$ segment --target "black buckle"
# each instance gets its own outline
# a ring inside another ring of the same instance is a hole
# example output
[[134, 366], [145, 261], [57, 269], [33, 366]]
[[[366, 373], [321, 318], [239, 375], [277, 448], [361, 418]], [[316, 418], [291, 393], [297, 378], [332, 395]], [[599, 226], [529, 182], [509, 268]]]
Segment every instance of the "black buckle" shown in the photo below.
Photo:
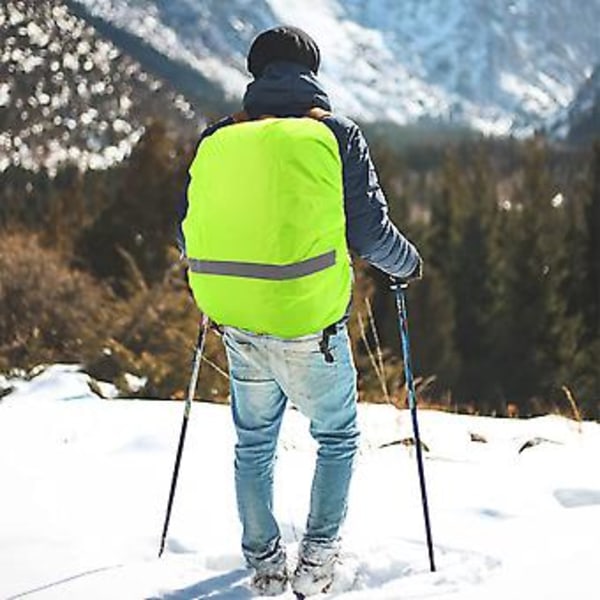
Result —
[[334, 363], [334, 357], [329, 346], [329, 341], [331, 336], [336, 334], [337, 329], [336, 324], [332, 324], [323, 330], [322, 338], [319, 343], [319, 349], [324, 356], [326, 363]]

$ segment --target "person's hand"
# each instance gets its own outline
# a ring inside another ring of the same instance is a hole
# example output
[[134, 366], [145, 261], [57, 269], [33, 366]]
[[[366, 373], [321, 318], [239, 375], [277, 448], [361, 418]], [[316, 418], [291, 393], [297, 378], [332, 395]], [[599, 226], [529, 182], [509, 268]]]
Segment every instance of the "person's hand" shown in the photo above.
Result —
[[392, 285], [406, 285], [411, 282], [421, 279], [423, 276], [423, 261], [419, 258], [418, 262], [415, 268], [411, 274], [405, 277], [401, 277], [391, 276], [390, 278]]
[[406, 279], [407, 282], [414, 281], [422, 279], [423, 275], [423, 262], [421, 258], [419, 258], [418, 262], [415, 268], [411, 274]]

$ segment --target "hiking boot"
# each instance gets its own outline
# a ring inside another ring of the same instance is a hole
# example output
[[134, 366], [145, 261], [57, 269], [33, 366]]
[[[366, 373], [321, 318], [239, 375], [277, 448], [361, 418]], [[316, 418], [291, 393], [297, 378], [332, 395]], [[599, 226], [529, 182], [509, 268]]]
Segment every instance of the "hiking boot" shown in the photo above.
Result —
[[255, 570], [251, 580], [251, 587], [256, 594], [263, 596], [274, 596], [282, 594], [286, 591], [289, 579], [289, 573], [287, 568], [285, 552], [281, 547], [277, 547], [276, 551], [268, 557], [255, 561], [253, 565]]
[[309, 596], [328, 591], [333, 583], [335, 568], [339, 560], [339, 548], [337, 543], [320, 544], [308, 542], [302, 542], [298, 562], [292, 578], [292, 590], [300, 597]]

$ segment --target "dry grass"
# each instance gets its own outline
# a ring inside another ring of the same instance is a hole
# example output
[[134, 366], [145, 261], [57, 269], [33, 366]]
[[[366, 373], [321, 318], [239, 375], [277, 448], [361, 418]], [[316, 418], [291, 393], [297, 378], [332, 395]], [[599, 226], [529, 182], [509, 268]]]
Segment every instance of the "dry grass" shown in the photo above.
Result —
[[35, 235], [17, 233], [4, 233], [0, 238], [0, 370], [9, 371], [16, 367], [28, 369], [40, 363], [58, 361], [83, 362], [100, 350], [111, 315], [112, 298], [107, 288], [97, 283], [90, 277], [69, 267], [64, 258], [59, 252], [42, 247]]
[[575, 399], [572, 393], [569, 388], [563, 384], [562, 389], [569, 402], [575, 419], [578, 423], [578, 431], [581, 435], [582, 431], [582, 417]]
[[[387, 403], [391, 403], [391, 399], [389, 394], [385, 377], [385, 372], [383, 360], [379, 362], [377, 361], [369, 343], [366, 330], [363, 319], [360, 313], [357, 313], [357, 317], [359, 325], [360, 335], [362, 340], [374, 372], [381, 388], [385, 402]], [[381, 354], [380, 349], [379, 352]]]

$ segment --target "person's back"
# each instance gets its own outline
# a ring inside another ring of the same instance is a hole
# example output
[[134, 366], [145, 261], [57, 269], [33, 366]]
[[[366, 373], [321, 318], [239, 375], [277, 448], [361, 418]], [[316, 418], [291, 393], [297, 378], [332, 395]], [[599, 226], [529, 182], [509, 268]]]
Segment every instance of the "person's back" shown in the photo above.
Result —
[[[336, 138], [328, 127], [311, 118], [277, 118], [272, 117], [238, 124], [220, 129], [201, 144], [191, 169], [191, 182], [188, 193], [192, 200], [183, 225], [186, 234], [191, 286], [198, 304], [218, 323], [257, 332], [291, 338], [316, 332], [342, 319], [350, 299], [351, 275], [346, 243], [341, 162]], [[235, 164], [235, 177], [228, 173]], [[234, 277], [213, 277], [220, 274]]]
[[[237, 434], [235, 476], [239, 512], [243, 528], [242, 549], [247, 562], [254, 570], [253, 587], [264, 596], [282, 593], [290, 580], [295, 593], [308, 596], [329, 589], [340, 550], [340, 529], [345, 516], [354, 456], [358, 445], [356, 375], [346, 325], [351, 279], [348, 248], [395, 278], [407, 279], [420, 276], [422, 262], [417, 252], [388, 219], [386, 203], [360, 129], [349, 119], [332, 114], [329, 100], [316, 78], [320, 60], [318, 47], [307, 34], [295, 28], [279, 27], [260, 34], [251, 46], [247, 66], [255, 78], [246, 91], [243, 112], [223, 120], [205, 131], [189, 173], [188, 206], [182, 210], [184, 247], [190, 267], [190, 282], [199, 308], [221, 327], [230, 369], [232, 414]], [[279, 429], [288, 399], [310, 420], [310, 432], [319, 445], [306, 529], [293, 575], [288, 572], [284, 545], [273, 512], [273, 467]]]

